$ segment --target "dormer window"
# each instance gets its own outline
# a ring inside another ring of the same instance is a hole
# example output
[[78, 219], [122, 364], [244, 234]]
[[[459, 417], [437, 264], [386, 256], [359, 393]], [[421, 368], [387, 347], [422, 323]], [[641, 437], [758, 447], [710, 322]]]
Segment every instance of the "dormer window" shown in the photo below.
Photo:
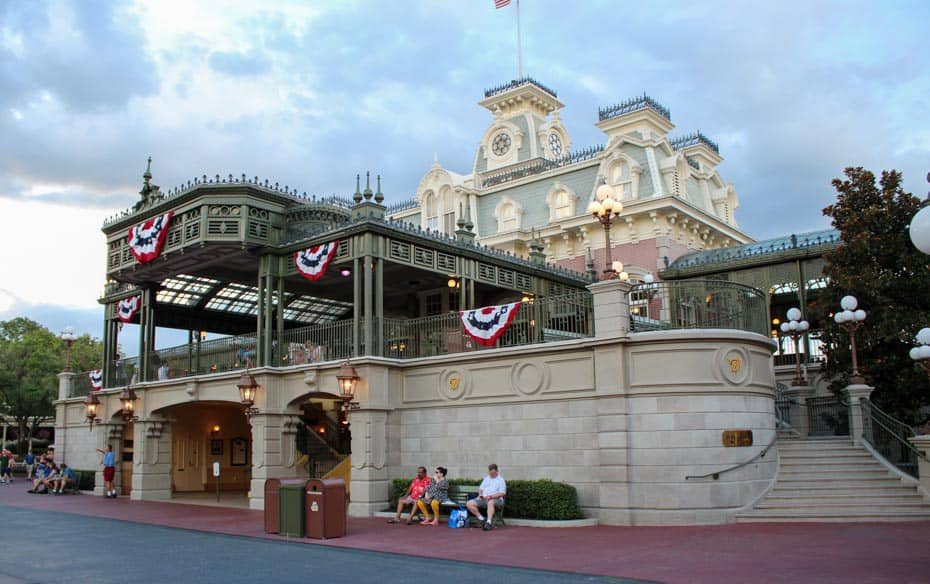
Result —
[[622, 193], [622, 199], [627, 200], [632, 198], [633, 190], [633, 177], [630, 166], [625, 160], [619, 160], [611, 166], [608, 181], [618, 194]]
[[575, 208], [577, 197], [568, 187], [561, 183], [557, 182], [550, 189], [546, 199], [549, 210], [549, 220], [553, 222], [563, 219], [573, 217], [576, 212]]
[[517, 225], [516, 210], [514, 204], [511, 203], [504, 205], [501, 211], [501, 231], [511, 231], [516, 229]]

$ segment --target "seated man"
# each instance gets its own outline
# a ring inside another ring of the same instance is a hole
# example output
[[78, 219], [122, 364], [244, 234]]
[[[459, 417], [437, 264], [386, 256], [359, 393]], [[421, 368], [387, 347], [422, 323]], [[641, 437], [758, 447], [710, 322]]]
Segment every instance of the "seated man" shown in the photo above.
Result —
[[412, 523], [415, 515], [418, 513], [417, 501], [423, 498], [430, 481], [425, 467], [420, 466], [417, 470], [417, 474], [404, 494], [399, 497], [397, 507], [396, 517], [388, 521], [388, 523], [399, 523], [401, 520], [401, 515], [405, 505], [411, 505], [412, 507], [410, 514], [406, 522], [408, 525]]
[[47, 486], [45, 482], [47, 478], [52, 472], [51, 466], [47, 463], [45, 458], [43, 456], [36, 468], [35, 475], [33, 479], [33, 488], [28, 491], [30, 493], [44, 493]]
[[47, 493], [52, 491], [56, 482], [57, 482], [60, 477], [60, 471], [57, 465], [53, 462], [49, 462], [47, 466], [46, 474], [45, 478], [41, 481], [40, 487], [37, 492]]
[[59, 495], [63, 493], [68, 484], [76, 484], [78, 479], [74, 470], [63, 463], [61, 466], [59, 477], [53, 485], [53, 493]]
[[[483, 528], [486, 532], [493, 529], [493, 517], [496, 509], [504, 507], [504, 498], [506, 494], [506, 482], [499, 474], [498, 466], [491, 463], [488, 467], [488, 475], [483, 479], [479, 489], [478, 497], [467, 502], [467, 508], [479, 521], [484, 523]], [[487, 509], [487, 520], [483, 516], [480, 509]]]

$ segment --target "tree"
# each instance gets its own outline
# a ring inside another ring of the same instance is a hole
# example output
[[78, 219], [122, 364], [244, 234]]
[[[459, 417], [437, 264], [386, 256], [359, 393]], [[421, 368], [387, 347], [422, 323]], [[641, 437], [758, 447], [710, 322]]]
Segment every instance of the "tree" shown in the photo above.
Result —
[[836, 202], [823, 210], [840, 232], [842, 245], [825, 256], [826, 264], [824, 273], [830, 281], [813, 308], [824, 324], [823, 338], [827, 356], [823, 371], [831, 383], [831, 389], [836, 392], [847, 384], [846, 378], [851, 369], [849, 334], [835, 323], [832, 317], [844, 295], [854, 295], [859, 301], [859, 307], [867, 311], [867, 320], [856, 334], [860, 371], [875, 389], [871, 399], [881, 408], [912, 423], [918, 422], [920, 407], [930, 403], [930, 384], [925, 373], [915, 366], [908, 354], [917, 331], [930, 323], [930, 258], [915, 249], [909, 238], [907, 226], [920, 207], [920, 199], [901, 189], [901, 174], [894, 170], [883, 172], [877, 185], [874, 174], [860, 167], [845, 169], [846, 180], [834, 179], [832, 183], [838, 194]]
[[[57, 375], [65, 367], [65, 347], [59, 337], [40, 324], [27, 318], [21, 317], [0, 322], [0, 407], [5, 415], [14, 419], [17, 425], [21, 454], [27, 436], [33, 436], [43, 418], [54, 416], [54, 401], [57, 397], [58, 380]], [[72, 360], [76, 369], [98, 367], [102, 356], [102, 344], [86, 334], [76, 340], [72, 353], [79, 358]]]

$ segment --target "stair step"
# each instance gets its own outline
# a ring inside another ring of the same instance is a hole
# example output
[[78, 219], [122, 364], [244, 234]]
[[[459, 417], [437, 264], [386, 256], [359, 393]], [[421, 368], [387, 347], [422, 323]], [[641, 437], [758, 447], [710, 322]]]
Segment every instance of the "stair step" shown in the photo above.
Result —
[[797, 479], [814, 480], [845, 479], [857, 480], [861, 479], [865, 480], [870, 479], [893, 478], [886, 469], [880, 467], [873, 469], [823, 469], [819, 470], [813, 469], [781, 469], [779, 475], [779, 480], [793, 480]]
[[807, 486], [815, 486], [822, 485], [826, 487], [833, 488], [892, 487], [899, 486], [903, 484], [899, 479], [889, 478], [847, 479], [828, 478], [818, 479], [786, 479], [779, 477], [777, 482], [777, 486], [792, 489]]
[[867, 464], [860, 463], [856, 464], [827, 464], [821, 465], [799, 464], [781, 464], [780, 473], [784, 475], [796, 475], [807, 474], [833, 476], [839, 473], [857, 473], [863, 476], [880, 475], [887, 475], [889, 471], [878, 464]]
[[771, 511], [751, 512], [736, 516], [736, 521], [740, 523], [757, 522], [889, 522], [912, 521], [925, 521], [930, 520], [930, 512], [897, 512], [892, 514], [859, 512], [853, 513], [844, 512], [828, 513], [779, 513]]
[[850, 487], [837, 487], [832, 485], [818, 486], [800, 485], [792, 487], [776, 486], [766, 497], [814, 497], [832, 494], [839, 496], [874, 497], [901, 496], [917, 493], [914, 487], [902, 484], [883, 487], [873, 487], [858, 485]]
[[849, 463], [868, 462], [874, 464], [876, 463], [874, 457], [865, 452], [844, 454], [835, 454], [812, 452], [813, 453], [791, 454], [781, 453], [781, 458], [782, 464], [826, 464]]
[[926, 500], [915, 491], [907, 492], [896, 492], [888, 493], [884, 491], [878, 491], [874, 493], [842, 493], [838, 494], [827, 491], [812, 491], [797, 493], [777, 493], [773, 491], [765, 497], [763, 503], [767, 504], [775, 502], [796, 502], [817, 501], [832, 502], [849, 501], [860, 502], [864, 504], [903, 503], [915, 502], [919, 504], [929, 504]]
[[847, 502], [821, 502], [817, 501], [792, 503], [787, 505], [766, 502], [756, 506], [754, 510], [781, 510], [802, 513], [816, 511], [830, 512], [843, 511], [859, 513], [864, 511], [889, 513], [919, 511], [930, 513], [930, 508], [920, 502], [909, 504], [905, 503], [891, 504], [858, 504]]

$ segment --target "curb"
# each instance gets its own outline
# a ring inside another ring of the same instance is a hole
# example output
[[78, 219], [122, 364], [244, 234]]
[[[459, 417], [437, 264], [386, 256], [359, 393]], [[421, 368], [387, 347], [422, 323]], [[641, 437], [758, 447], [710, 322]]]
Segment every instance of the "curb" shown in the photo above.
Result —
[[[564, 528], [593, 527], [598, 525], [597, 518], [586, 518], [574, 520], [540, 520], [509, 518], [504, 518], [508, 526], [544, 528]], [[395, 513], [387, 511], [374, 513], [371, 517], [375, 517], [388, 519], [394, 517]]]

